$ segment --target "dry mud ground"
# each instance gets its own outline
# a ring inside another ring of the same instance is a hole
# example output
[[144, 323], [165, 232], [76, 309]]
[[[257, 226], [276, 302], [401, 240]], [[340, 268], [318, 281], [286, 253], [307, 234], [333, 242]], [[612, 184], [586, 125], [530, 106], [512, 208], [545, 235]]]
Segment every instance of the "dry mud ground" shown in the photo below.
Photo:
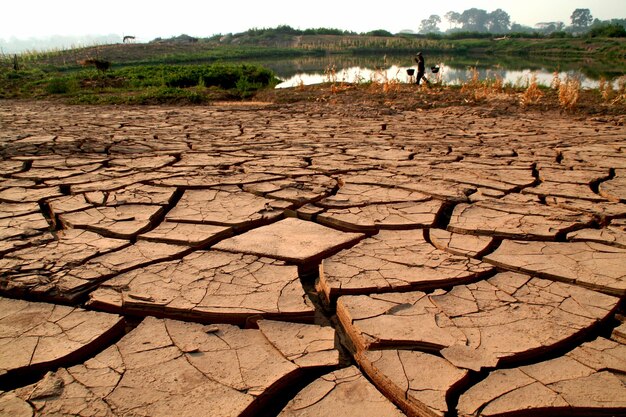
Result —
[[626, 415], [626, 327], [623, 314], [626, 289], [626, 133], [622, 116], [594, 117], [489, 105], [419, 110], [342, 98], [340, 106], [332, 99], [276, 105], [257, 103], [188, 107], [82, 107], [40, 102], [0, 101], [0, 415], [162, 416], [553, 416]]

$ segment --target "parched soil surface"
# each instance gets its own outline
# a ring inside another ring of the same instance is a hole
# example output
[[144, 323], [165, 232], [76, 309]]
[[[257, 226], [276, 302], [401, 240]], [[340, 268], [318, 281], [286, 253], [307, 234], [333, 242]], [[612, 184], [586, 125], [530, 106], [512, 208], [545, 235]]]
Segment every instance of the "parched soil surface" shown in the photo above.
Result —
[[0, 101], [0, 415], [163, 416], [566, 416], [626, 415], [626, 326], [623, 315], [626, 292], [626, 131], [623, 112], [560, 112], [539, 107], [521, 108], [509, 98], [462, 106], [450, 99], [445, 106], [428, 105], [428, 95], [364, 95], [296, 89], [291, 99], [274, 94], [269, 102], [225, 103], [208, 106], [70, 106], [47, 102]]

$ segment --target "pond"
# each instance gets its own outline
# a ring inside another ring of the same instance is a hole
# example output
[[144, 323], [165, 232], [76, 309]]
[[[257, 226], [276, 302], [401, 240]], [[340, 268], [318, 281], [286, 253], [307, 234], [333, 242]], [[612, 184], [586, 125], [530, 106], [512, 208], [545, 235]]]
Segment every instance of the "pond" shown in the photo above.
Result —
[[[536, 77], [537, 83], [547, 86], [551, 84], [556, 73], [562, 81], [567, 77], [579, 77], [583, 88], [597, 88], [601, 79], [612, 81], [617, 87], [619, 77], [624, 75], [625, 69], [622, 62], [600, 62], [592, 60], [541, 60], [516, 57], [504, 57], [498, 60], [492, 56], [425, 56], [427, 68], [426, 76], [429, 80], [441, 82], [447, 85], [457, 85], [468, 81], [473, 75], [473, 71], [477, 71], [479, 79], [500, 77], [505, 83], [524, 88], [532, 77]], [[300, 85], [309, 85], [332, 81], [356, 83], [361, 82], [380, 81], [385, 79], [410, 82], [406, 69], [417, 67], [410, 56], [384, 56], [378, 55], [354, 56], [330, 55], [323, 57], [311, 57], [296, 59], [278, 59], [261, 63], [273, 70], [282, 81], [276, 88], [294, 87]], [[439, 66], [439, 73], [433, 74], [429, 69], [434, 66]]]

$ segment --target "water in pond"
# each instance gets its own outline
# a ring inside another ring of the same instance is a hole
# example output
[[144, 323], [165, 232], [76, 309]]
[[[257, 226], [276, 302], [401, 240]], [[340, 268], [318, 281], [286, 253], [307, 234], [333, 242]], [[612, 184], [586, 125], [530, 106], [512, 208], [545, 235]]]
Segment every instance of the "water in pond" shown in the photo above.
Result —
[[[469, 68], [475, 68], [480, 79], [500, 77], [505, 83], [522, 87], [526, 86], [530, 78], [535, 76], [539, 84], [550, 86], [556, 72], [563, 81], [567, 76], [580, 78], [583, 88], [594, 88], [598, 86], [601, 79], [611, 80], [617, 85], [618, 80], [626, 71], [622, 63], [602, 62], [587, 60], [574, 61], [570, 60], [533, 60], [517, 57], [505, 57], [498, 59], [491, 56], [426, 56], [427, 78], [449, 85], [460, 84], [470, 79], [473, 75]], [[407, 73], [407, 69], [417, 67], [410, 56], [395, 57], [375, 56], [332, 56], [312, 57], [286, 60], [280, 59], [261, 63], [273, 70], [283, 81], [278, 88], [315, 84], [332, 81], [353, 83], [384, 80], [385, 79], [407, 82], [411, 80]], [[440, 70], [437, 74], [431, 73], [431, 66], [439, 66]]]

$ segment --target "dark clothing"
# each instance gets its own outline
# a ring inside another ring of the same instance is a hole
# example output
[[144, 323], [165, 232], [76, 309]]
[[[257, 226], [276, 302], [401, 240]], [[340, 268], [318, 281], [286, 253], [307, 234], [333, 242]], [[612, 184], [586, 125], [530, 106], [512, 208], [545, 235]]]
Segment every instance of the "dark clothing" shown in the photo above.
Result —
[[417, 68], [418, 73], [425, 73], [425, 63], [423, 57], [419, 56], [418, 57], [416, 60], [417, 62], [418, 70]]
[[419, 86], [421, 80], [423, 79], [427, 84], [429, 82], [428, 81], [425, 77], [425, 63], [423, 58], [421, 55], [417, 55], [415, 59], [416, 60], [418, 69], [417, 68], [416, 82]]

